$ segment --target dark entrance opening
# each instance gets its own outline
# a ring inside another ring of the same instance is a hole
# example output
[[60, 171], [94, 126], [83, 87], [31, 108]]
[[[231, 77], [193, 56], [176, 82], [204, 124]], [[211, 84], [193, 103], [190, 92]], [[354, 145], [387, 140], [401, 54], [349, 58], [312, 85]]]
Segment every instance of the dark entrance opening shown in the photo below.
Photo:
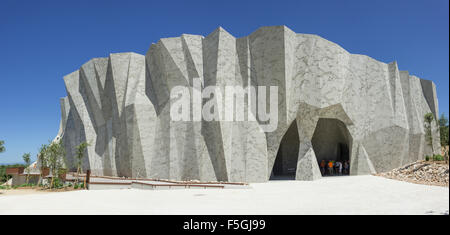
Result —
[[[325, 169], [321, 168], [322, 175], [326, 176], [329, 175], [348, 175], [350, 172], [350, 154], [349, 149], [351, 149], [352, 139], [345, 124], [341, 121], [337, 119], [320, 118], [317, 124], [312, 140], [312, 145], [320, 167], [323, 160], [325, 163]], [[328, 165], [330, 161], [333, 163], [333, 168], [330, 172]], [[340, 162], [343, 167], [338, 167]], [[344, 166], [347, 164], [348, 168]]]
[[297, 127], [296, 120], [294, 120], [283, 137], [280, 144], [274, 164], [270, 180], [293, 180], [295, 179], [297, 164], [299, 148], [299, 137]]

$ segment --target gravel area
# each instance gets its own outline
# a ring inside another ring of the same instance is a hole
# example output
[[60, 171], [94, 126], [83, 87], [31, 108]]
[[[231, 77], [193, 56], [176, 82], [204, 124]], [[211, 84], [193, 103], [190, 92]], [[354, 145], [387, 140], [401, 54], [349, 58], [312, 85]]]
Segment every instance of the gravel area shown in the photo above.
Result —
[[413, 183], [442, 186], [449, 187], [449, 165], [444, 162], [420, 161], [406, 165], [400, 168], [395, 169], [389, 172], [377, 174], [387, 178], [405, 181]]
[[116, 190], [77, 191], [15, 196], [0, 195], [0, 214], [448, 214], [449, 208], [449, 187], [444, 187], [423, 185], [388, 179], [376, 176], [345, 176], [343, 177], [328, 177], [315, 181], [271, 181], [267, 183], [259, 183], [251, 184], [249, 189], [219, 189], [151, 190], [128, 189]]

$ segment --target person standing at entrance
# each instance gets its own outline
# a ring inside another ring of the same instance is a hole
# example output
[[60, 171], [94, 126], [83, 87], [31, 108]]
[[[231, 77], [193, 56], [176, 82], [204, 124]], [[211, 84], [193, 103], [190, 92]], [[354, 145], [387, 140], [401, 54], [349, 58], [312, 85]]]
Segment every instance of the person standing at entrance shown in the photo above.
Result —
[[322, 176], [326, 175], [325, 174], [325, 170], [326, 164], [325, 160], [322, 160], [320, 164], [320, 168]]
[[337, 161], [336, 164], [336, 173], [341, 176], [342, 174], [343, 164], [339, 161]]
[[333, 165], [334, 165], [332, 161], [329, 161], [328, 164], [329, 175], [331, 175], [332, 177], [333, 173]]
[[334, 162], [334, 171], [337, 176], [339, 172], [339, 166], [340, 162], [339, 161], [335, 161], [337, 162]]
[[350, 162], [346, 161], [344, 163], [344, 174], [349, 174], [349, 163]]

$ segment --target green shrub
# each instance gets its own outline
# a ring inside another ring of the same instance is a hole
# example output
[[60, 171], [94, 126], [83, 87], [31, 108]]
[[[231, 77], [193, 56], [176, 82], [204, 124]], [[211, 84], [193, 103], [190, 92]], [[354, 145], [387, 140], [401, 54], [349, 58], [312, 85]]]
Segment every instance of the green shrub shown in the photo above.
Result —
[[64, 187], [64, 185], [62, 181], [58, 178], [55, 178], [53, 182], [53, 186], [52, 188], [60, 189]]
[[430, 156], [426, 155], [425, 158], [426, 161], [429, 161], [430, 160]]
[[74, 184], [74, 189], [83, 189], [84, 187], [84, 183], [77, 183], [79, 184]]
[[16, 185], [16, 189], [18, 187], [33, 187], [36, 185], [32, 183], [25, 184], [27, 183], [25, 183], [17, 186]]
[[433, 161], [443, 161], [444, 159], [442, 155], [438, 154], [437, 155], [433, 155]]

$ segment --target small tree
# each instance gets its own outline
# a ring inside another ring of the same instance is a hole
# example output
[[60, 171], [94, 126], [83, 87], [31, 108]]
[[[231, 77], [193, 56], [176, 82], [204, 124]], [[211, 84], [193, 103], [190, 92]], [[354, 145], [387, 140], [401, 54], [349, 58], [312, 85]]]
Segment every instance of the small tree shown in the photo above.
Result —
[[27, 175], [26, 176], [26, 184], [30, 183], [29, 182], [30, 167], [29, 169], [31, 162], [31, 154], [29, 153], [24, 153], [22, 157], [25, 163], [26, 167], [26, 171]]
[[86, 150], [89, 145], [87, 142], [83, 142], [76, 146], [76, 150], [77, 168], [77, 175], [76, 182], [78, 185], [78, 175], [81, 174], [82, 170], [82, 163], [83, 159], [85, 156], [85, 154], [84, 154]]
[[39, 184], [42, 184], [42, 181], [45, 176], [44, 175], [44, 169], [48, 167], [48, 160], [47, 162], [48, 154], [48, 145], [44, 144], [40, 147], [37, 157], [40, 168], [40, 180]]
[[56, 174], [57, 175], [60, 171], [62, 167], [65, 160], [65, 153], [66, 155], [64, 148], [61, 143], [61, 141], [56, 141], [49, 144], [48, 149], [48, 164], [52, 175], [51, 179], [50, 188], [52, 188], [54, 183], [55, 175]]
[[[6, 150], [6, 148], [4, 146], [4, 141], [2, 140], [0, 140], [0, 153], [7, 151]], [[8, 177], [5, 173], [5, 182], [7, 182], [8, 181]], [[0, 176], [1, 178], [1, 174]]]
[[425, 139], [428, 145], [431, 147], [432, 151], [432, 155], [434, 155], [433, 139], [432, 128], [432, 123], [434, 119], [434, 117], [432, 113], [428, 113], [424, 115], [424, 121], [425, 135]]
[[4, 148], [4, 143], [6, 143], [2, 140], [0, 140], [0, 153], [7, 151], [6, 150], [5, 146]]
[[444, 147], [448, 146], [449, 144], [449, 131], [448, 120], [446, 116], [442, 113], [439, 119], [440, 138], [441, 146]]

